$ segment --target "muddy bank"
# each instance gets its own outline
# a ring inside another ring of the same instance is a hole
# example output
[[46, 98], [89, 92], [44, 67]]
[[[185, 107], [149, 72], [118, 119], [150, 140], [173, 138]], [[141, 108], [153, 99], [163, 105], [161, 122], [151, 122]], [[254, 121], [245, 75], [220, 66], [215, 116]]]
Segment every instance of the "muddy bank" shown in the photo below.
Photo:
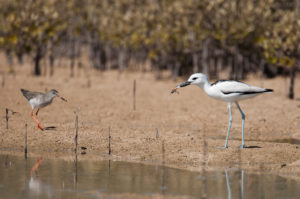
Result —
[[[171, 95], [170, 91], [181, 79], [174, 81], [167, 79], [156, 81], [152, 73], [125, 72], [121, 74], [115, 71], [105, 72], [91, 71], [77, 71], [74, 78], [69, 78], [67, 68], [57, 68], [54, 77], [32, 77], [29, 64], [22, 67], [16, 67], [16, 75], [6, 76], [5, 88], [0, 88], [1, 92], [0, 99], [0, 147], [2, 151], [21, 151], [24, 147], [24, 124], [28, 123], [28, 152], [34, 154], [55, 152], [55, 157], [63, 157], [65, 153], [71, 153], [74, 148], [75, 122], [74, 110], [78, 112], [79, 118], [79, 147], [86, 147], [86, 157], [93, 158], [101, 157], [131, 161], [142, 161], [150, 163], [161, 163], [165, 157], [164, 162], [169, 166], [194, 170], [200, 170], [204, 166], [208, 169], [231, 167], [240, 167], [248, 169], [263, 169], [276, 172], [289, 173], [300, 176], [299, 166], [300, 162], [300, 118], [299, 114], [300, 104], [298, 100], [288, 100], [286, 96], [288, 84], [286, 79], [280, 78], [263, 80], [250, 77], [246, 82], [255, 85], [275, 89], [274, 93], [261, 96], [250, 100], [242, 101], [240, 104], [246, 115], [245, 136], [246, 145], [250, 147], [239, 151], [241, 143], [241, 131], [242, 121], [238, 109], [233, 105], [233, 122], [228, 149], [222, 150], [216, 148], [224, 145], [229, 117], [226, 104], [209, 98], [203, 91], [195, 86], [191, 86], [180, 90], [178, 94]], [[38, 91], [49, 90], [53, 88], [59, 91], [61, 95], [67, 99], [68, 103], [56, 99], [52, 105], [43, 109], [39, 113], [39, 118], [43, 126], [56, 126], [55, 130], [38, 131], [34, 122], [30, 117], [31, 108], [20, 92], [20, 88]], [[17, 112], [9, 115], [9, 129], [5, 130], [5, 107]], [[137, 83], [136, 98], [136, 111], [133, 110], [133, 98], [132, 92], [134, 79]], [[111, 128], [111, 142], [112, 156], [107, 156], [108, 146], [108, 128]], [[295, 84], [296, 98], [300, 95], [300, 87]], [[0, 66], [1, 71], [6, 71], [7, 67]], [[163, 156], [162, 146], [164, 142], [165, 154]]]

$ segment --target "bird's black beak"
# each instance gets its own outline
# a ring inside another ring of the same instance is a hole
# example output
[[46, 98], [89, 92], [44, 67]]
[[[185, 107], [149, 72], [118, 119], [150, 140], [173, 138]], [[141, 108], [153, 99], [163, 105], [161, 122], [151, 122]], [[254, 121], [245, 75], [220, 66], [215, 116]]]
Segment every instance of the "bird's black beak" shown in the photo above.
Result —
[[184, 87], [190, 85], [192, 83], [189, 81], [185, 81], [187, 82], [183, 82], [178, 85], [178, 87], [181, 87], [179, 88]]
[[63, 101], [67, 102], [67, 100], [65, 98], [61, 97], [60, 97]]
[[59, 95], [57, 95], [59, 94], [55, 95], [64, 101], [67, 102], [67, 100]]
[[185, 81], [187, 82], [183, 82], [179, 84], [176, 88], [172, 89], [171, 94], [175, 93], [176, 91], [177, 93], [177, 89], [180, 88], [190, 85], [192, 83], [189, 81]]

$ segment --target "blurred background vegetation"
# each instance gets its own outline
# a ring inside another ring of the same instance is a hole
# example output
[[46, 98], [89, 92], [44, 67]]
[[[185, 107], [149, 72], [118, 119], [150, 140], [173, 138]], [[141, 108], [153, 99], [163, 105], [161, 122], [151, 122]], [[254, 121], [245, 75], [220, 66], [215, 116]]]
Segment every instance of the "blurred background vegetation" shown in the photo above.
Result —
[[[0, 0], [0, 47], [6, 56], [12, 72], [15, 59], [21, 64], [25, 55], [33, 59], [34, 75], [41, 75], [41, 60], [46, 60], [50, 68], [50, 75], [54, 74], [54, 68], [56, 60], [63, 57], [70, 60], [70, 77], [74, 76], [74, 67], [80, 67], [84, 64], [91, 68], [102, 70], [117, 69], [121, 71], [131, 69], [149, 70], [146, 66], [146, 62], [159, 80], [162, 70], [168, 70], [173, 78], [182, 75], [188, 75], [194, 72], [204, 72], [211, 78], [218, 78], [220, 73], [225, 71], [229, 79], [244, 79], [249, 72], [269, 77], [279, 75], [290, 75], [290, 98], [294, 98], [293, 89], [295, 74], [299, 68], [300, 38], [300, 0], [135, 0], [21, 0]], [[88, 55], [88, 63], [83, 63], [81, 58], [84, 53]]]

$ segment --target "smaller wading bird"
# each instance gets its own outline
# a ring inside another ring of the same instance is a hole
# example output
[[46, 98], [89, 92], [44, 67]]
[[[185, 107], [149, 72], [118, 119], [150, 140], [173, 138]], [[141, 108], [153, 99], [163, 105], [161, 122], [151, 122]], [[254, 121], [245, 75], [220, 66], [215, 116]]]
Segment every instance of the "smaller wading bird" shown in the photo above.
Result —
[[[45, 130], [44, 129], [38, 119], [37, 116], [40, 109], [52, 103], [52, 102], [55, 97], [59, 97], [60, 98], [64, 101], [68, 101], [64, 98], [59, 96], [58, 93], [59, 92], [54, 89], [53, 89], [46, 93], [34, 92], [26, 90], [21, 88], [22, 89], [20, 89], [23, 95], [27, 100], [31, 106], [32, 107], [31, 116], [37, 124], [37, 128], [41, 130]], [[34, 116], [33, 112], [35, 108], [37, 108], [36, 117]]]
[[196, 73], [191, 75], [187, 81], [180, 84], [170, 92], [175, 93], [180, 88], [190, 85], [197, 85], [204, 90], [207, 95], [211, 97], [228, 103], [228, 105], [230, 116], [228, 129], [225, 144], [225, 146], [220, 148], [228, 148], [228, 141], [231, 128], [232, 121], [232, 117], [231, 104], [235, 103], [241, 114], [242, 118], [242, 144], [240, 148], [245, 148], [244, 139], [244, 131], [245, 115], [239, 105], [238, 101], [254, 97], [263, 93], [273, 92], [273, 89], [266, 89], [246, 84], [245, 83], [232, 80], [220, 80], [210, 85], [208, 78], [204, 74], [200, 73]]

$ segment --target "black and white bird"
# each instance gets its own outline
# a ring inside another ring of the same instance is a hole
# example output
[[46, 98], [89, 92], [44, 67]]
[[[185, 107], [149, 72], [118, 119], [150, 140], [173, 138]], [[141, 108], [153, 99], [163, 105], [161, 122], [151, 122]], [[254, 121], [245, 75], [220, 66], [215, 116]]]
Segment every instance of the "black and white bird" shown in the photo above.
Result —
[[[53, 99], [56, 97], [58, 97], [65, 101], [67, 101], [66, 99], [60, 96], [59, 95], [57, 90], [53, 89], [46, 93], [36, 92], [29, 91], [21, 88], [22, 89], [20, 89], [23, 95], [27, 100], [30, 105], [31, 105], [32, 109], [31, 113], [30, 114], [31, 116], [37, 124], [37, 128], [41, 130], [44, 130], [37, 117], [39, 110], [44, 107], [52, 103]], [[37, 108], [36, 114], [36, 118], [33, 113], [33, 112], [35, 108]]]
[[231, 128], [232, 120], [232, 112], [231, 108], [233, 103], [235, 103], [241, 114], [242, 118], [242, 144], [240, 148], [245, 148], [244, 137], [244, 133], [245, 115], [239, 105], [238, 101], [251, 98], [259, 95], [265, 93], [273, 92], [273, 89], [267, 89], [249, 85], [245, 83], [237, 81], [231, 80], [219, 80], [212, 84], [211, 85], [206, 75], [201, 73], [196, 73], [191, 75], [188, 80], [180, 84], [174, 89], [170, 92], [172, 93], [176, 92], [178, 88], [181, 88], [190, 85], [197, 85], [205, 91], [207, 95], [213, 98], [227, 102], [229, 110], [230, 115], [228, 129], [225, 144], [225, 146], [220, 148], [228, 148], [228, 141]]

